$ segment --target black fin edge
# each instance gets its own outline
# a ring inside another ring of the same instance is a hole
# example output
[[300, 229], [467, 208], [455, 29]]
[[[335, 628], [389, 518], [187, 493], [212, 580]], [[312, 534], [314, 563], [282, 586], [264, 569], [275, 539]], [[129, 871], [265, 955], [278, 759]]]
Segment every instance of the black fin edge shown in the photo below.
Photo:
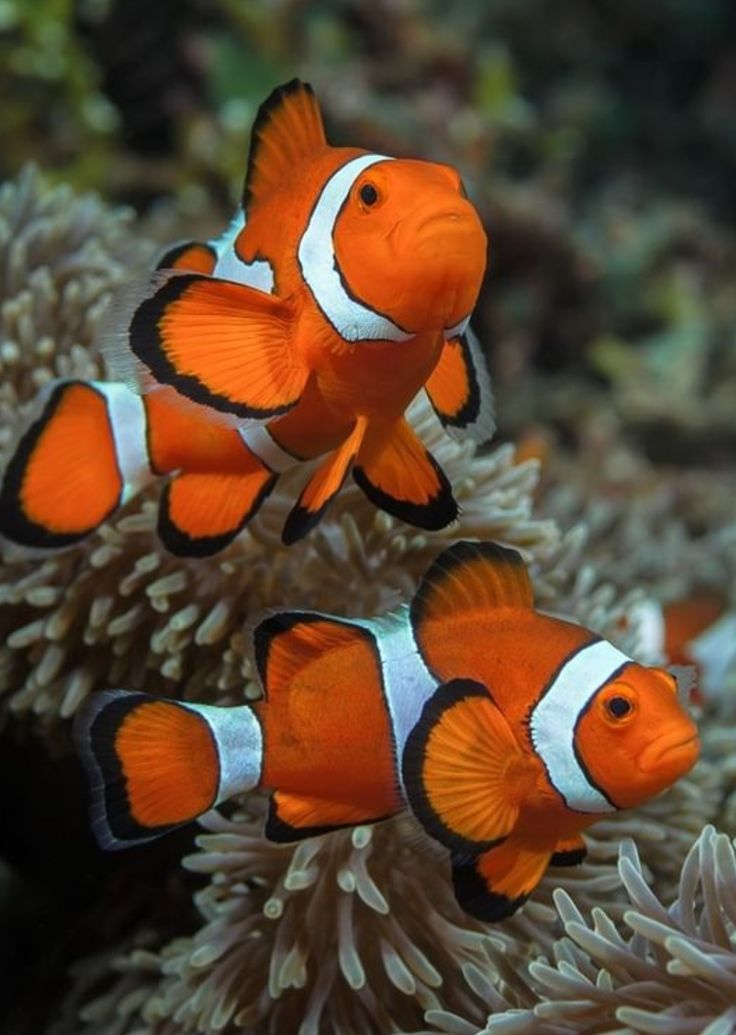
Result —
[[228, 532], [213, 536], [192, 537], [177, 527], [169, 515], [169, 500], [171, 481], [167, 482], [162, 491], [159, 503], [157, 526], [157, 532], [165, 548], [174, 556], [198, 558], [211, 556], [221, 551], [233, 541], [255, 515], [272, 491], [278, 479], [278, 475], [274, 474], [264, 485], [254, 499], [249, 509], [234, 529]]
[[530, 893], [512, 899], [491, 890], [483, 877], [477, 872], [477, 858], [469, 862], [453, 861], [452, 872], [453, 889], [458, 903], [465, 912], [480, 920], [491, 923], [499, 922], [513, 915], [527, 900]]
[[157, 262], [155, 268], [157, 270], [174, 268], [174, 264], [179, 257], [193, 247], [201, 248], [209, 252], [214, 260], [213, 269], [217, 259], [217, 252], [213, 245], [208, 242], [203, 242], [195, 240], [185, 240], [177, 243], [169, 247], [161, 256]]
[[445, 711], [462, 700], [473, 697], [480, 697], [493, 701], [492, 696], [484, 685], [475, 680], [458, 678], [441, 684], [425, 703], [418, 721], [407, 738], [401, 761], [402, 777], [407, 799], [413, 814], [429, 835], [458, 854], [474, 856], [490, 849], [506, 840], [506, 836], [479, 842], [466, 839], [447, 826], [432, 806], [424, 790], [422, 771], [426, 745], [432, 730]]
[[449, 341], [458, 341], [463, 354], [469, 387], [469, 392], [460, 410], [453, 414], [444, 413], [435, 407], [430, 394], [430, 400], [438, 418], [444, 427], [454, 427], [462, 429], [472, 424], [479, 419], [481, 408], [481, 393], [471, 349], [465, 333]]
[[303, 90], [314, 96], [314, 91], [310, 83], [301, 80], [296, 77], [289, 81], [274, 88], [258, 109], [251, 131], [251, 139], [245, 178], [242, 194], [242, 201], [243, 209], [247, 212], [252, 196], [249, 184], [252, 176], [260, 142], [259, 135], [273, 115], [289, 96]]
[[[175, 303], [196, 282], [218, 280], [205, 274], [174, 271], [153, 293], [139, 304], [131, 317], [127, 337], [130, 350], [148, 369], [159, 384], [171, 386], [186, 398], [215, 410], [243, 419], [266, 420], [285, 414], [296, 406], [298, 399], [276, 407], [262, 409], [232, 400], [227, 396], [211, 391], [196, 375], [179, 373], [169, 360], [163, 348], [159, 325], [167, 308]], [[257, 290], [246, 285], [237, 284], [244, 290]]]
[[[76, 748], [89, 780], [91, 799], [90, 810], [91, 826], [98, 845], [105, 850], [119, 850], [153, 840], [185, 824], [169, 824], [156, 827], [145, 827], [137, 823], [129, 813], [125, 779], [119, 760], [108, 744], [100, 750], [99, 744], [109, 740], [110, 729], [117, 730], [126, 715], [145, 702], [161, 700], [176, 706], [177, 701], [132, 691], [114, 690], [95, 694], [76, 715], [73, 728], [73, 735]], [[96, 748], [92, 746], [93, 738], [98, 742]]]
[[278, 815], [276, 803], [272, 794], [269, 803], [267, 817], [264, 829], [264, 834], [268, 840], [280, 844], [285, 844], [307, 839], [362, 825], [369, 825], [389, 819], [391, 814], [383, 815], [354, 822], [321, 826], [295, 827], [282, 820]]
[[412, 526], [431, 531], [441, 530], [456, 520], [460, 512], [449, 482], [443, 470], [429, 451], [425, 450], [425, 455], [437, 475], [440, 486], [438, 493], [425, 504], [418, 504], [397, 499], [376, 486], [372, 483], [361, 466], [354, 466], [352, 472], [355, 482], [371, 502], [380, 509]]
[[569, 850], [556, 852], [552, 854], [549, 865], [559, 867], [570, 867], [579, 865], [583, 862], [587, 855], [587, 848], [584, 846]]
[[495, 565], [502, 563], [524, 571], [528, 575], [528, 571], [521, 555], [517, 550], [504, 546], [492, 541], [481, 541], [459, 540], [436, 556], [422, 577], [418, 588], [410, 604], [410, 613], [413, 626], [417, 628], [422, 621], [426, 598], [433, 590], [435, 582], [452, 574], [456, 568], [479, 559], [487, 561]]

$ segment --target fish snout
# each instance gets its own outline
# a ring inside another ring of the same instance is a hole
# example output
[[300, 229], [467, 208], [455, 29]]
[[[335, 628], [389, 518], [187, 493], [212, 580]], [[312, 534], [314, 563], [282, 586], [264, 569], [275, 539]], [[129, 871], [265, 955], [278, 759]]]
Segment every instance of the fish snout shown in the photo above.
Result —
[[676, 729], [656, 738], [645, 747], [639, 759], [639, 767], [645, 773], [659, 775], [665, 784], [672, 783], [691, 769], [699, 757], [700, 743], [697, 728], [691, 720]]
[[487, 238], [479, 217], [472, 205], [463, 198], [459, 197], [428, 210], [426, 206], [417, 215], [413, 229], [406, 227], [408, 251], [416, 268], [423, 290], [433, 312], [447, 327], [452, 326], [469, 314], [475, 305], [486, 267]]

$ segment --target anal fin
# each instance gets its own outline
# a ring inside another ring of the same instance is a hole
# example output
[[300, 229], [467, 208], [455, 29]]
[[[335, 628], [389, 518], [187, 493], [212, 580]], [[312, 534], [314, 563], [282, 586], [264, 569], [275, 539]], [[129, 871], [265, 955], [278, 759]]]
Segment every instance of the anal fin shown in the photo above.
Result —
[[584, 839], [580, 835], [558, 841], [550, 860], [550, 865], [554, 866], [569, 867], [581, 864], [584, 860], [587, 854], [587, 848]]
[[539, 883], [550, 862], [550, 853], [532, 849], [522, 843], [514, 836], [502, 844], [468, 861], [464, 859], [454, 861], [452, 875], [455, 894], [459, 904], [469, 914], [487, 922], [498, 922], [512, 915], [520, 908]]
[[264, 833], [269, 840], [278, 843], [287, 843], [327, 833], [337, 829], [377, 821], [385, 816], [366, 816], [364, 808], [340, 802], [276, 791], [272, 795]]
[[458, 509], [449, 481], [439, 465], [416, 435], [406, 420], [402, 418], [378, 439], [367, 434], [353, 471], [355, 481], [371, 501], [381, 509], [414, 526], [429, 530], [438, 530], [447, 526], [458, 516]]
[[365, 418], [359, 416], [353, 430], [340, 447], [331, 454], [317, 469], [305, 487], [285, 523], [282, 535], [283, 542], [289, 546], [302, 538], [317, 525], [332, 500], [337, 495], [341, 488], [364, 438], [367, 422]]

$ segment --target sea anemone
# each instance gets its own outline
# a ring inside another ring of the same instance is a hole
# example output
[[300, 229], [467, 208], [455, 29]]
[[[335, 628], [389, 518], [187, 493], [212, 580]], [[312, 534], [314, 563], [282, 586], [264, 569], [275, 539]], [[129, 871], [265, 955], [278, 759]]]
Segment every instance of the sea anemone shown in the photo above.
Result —
[[[669, 793], [634, 812], [598, 822], [588, 837], [589, 857], [580, 868], [551, 870], [530, 902], [512, 919], [491, 929], [464, 915], [453, 898], [446, 853], [430, 844], [407, 816], [286, 846], [272, 845], [261, 837], [263, 800], [255, 796], [235, 802], [229, 814], [210, 812], [185, 867], [209, 881], [194, 897], [200, 927], [173, 940], [166, 924], [132, 922], [117, 944], [75, 964], [70, 988], [50, 1030], [55, 1035], [174, 1035], [178, 1033], [333, 1033], [412, 1032], [425, 1025], [456, 1035], [482, 1031], [605, 1031], [620, 1004], [647, 1009], [615, 983], [616, 997], [562, 1000], [561, 978], [608, 989], [620, 976], [594, 977], [609, 958], [576, 941], [582, 913], [606, 905], [605, 938], [628, 923], [627, 894], [640, 911], [642, 898], [631, 894], [631, 869], [644, 872], [628, 847], [616, 872], [618, 839], [633, 835], [660, 897], [667, 898], [693, 869], [692, 854], [680, 876], [681, 862], [705, 820], [733, 831], [735, 773], [724, 763], [726, 730], [719, 737], [705, 732], [705, 760]], [[693, 547], [686, 521], [656, 509], [637, 526], [612, 502], [604, 522], [596, 523], [593, 504], [580, 492], [568, 502], [551, 492], [542, 499], [543, 517], [532, 512], [539, 467], [535, 459], [519, 463], [510, 444], [484, 452], [446, 437], [422, 397], [410, 417], [451, 478], [463, 509], [459, 524], [431, 538], [378, 513], [353, 486], [343, 491], [315, 534], [288, 550], [280, 544], [280, 528], [304, 472], [285, 476], [260, 516], [223, 554], [205, 564], [167, 555], [156, 538], [154, 492], [144, 493], [84, 544], [39, 561], [9, 547], [3, 555], [0, 583], [0, 693], [7, 709], [41, 732], [62, 729], [90, 691], [118, 685], [222, 704], [257, 695], [246, 625], [266, 607], [314, 607], [341, 614], [373, 614], [409, 598], [428, 563], [443, 545], [460, 537], [498, 540], [523, 551], [541, 606], [573, 617], [635, 651], [637, 633], [623, 621], [636, 594], [660, 590], [675, 549], [680, 557], [680, 588], [692, 586], [704, 568], [715, 573], [726, 533], [710, 527]], [[4, 374], [1, 441], [6, 450], [38, 387], [55, 376], [101, 376], [99, 337], [109, 296], [148, 261], [154, 246], [134, 239], [123, 215], [111, 213], [98, 202], [44, 189], [31, 172], [0, 194], [0, 216], [9, 228], [0, 242]], [[700, 991], [683, 983], [676, 993], [681, 1015], [700, 1017]], [[649, 946], [660, 979], [668, 990], [664, 957]], [[644, 543], [656, 539], [662, 560], [654, 570]], [[697, 928], [697, 937], [718, 944], [723, 931]], [[703, 895], [712, 905], [712, 884], [703, 876]], [[594, 1014], [598, 1028], [573, 1026]]]

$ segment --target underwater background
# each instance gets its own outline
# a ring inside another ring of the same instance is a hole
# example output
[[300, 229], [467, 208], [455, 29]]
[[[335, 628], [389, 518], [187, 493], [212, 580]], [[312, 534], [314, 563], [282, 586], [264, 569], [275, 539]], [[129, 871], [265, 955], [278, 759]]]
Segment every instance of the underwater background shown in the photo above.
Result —
[[724, 664], [716, 690], [700, 705], [703, 759], [670, 793], [644, 807], [594, 825], [584, 866], [551, 872], [519, 916], [490, 929], [458, 910], [442, 856], [431, 856], [405, 818], [284, 847], [260, 839], [263, 803], [258, 797], [143, 849], [108, 855], [97, 850], [89, 830], [86, 787], [70, 743], [70, 719], [89, 692], [116, 685], [225, 704], [256, 693], [244, 625], [266, 606], [315, 607], [338, 614], [371, 615], [407, 598], [434, 554], [457, 537], [496, 539], [524, 552], [541, 606], [583, 621], [645, 661], [652, 660], [629, 619], [642, 598], [668, 604], [706, 594], [736, 608], [736, 7], [731, 0], [490, 0], [303, 3], [232, 0], [0, 0], [0, 449], [6, 454], [38, 388], [55, 376], [99, 376], [104, 368], [97, 346], [109, 301], [145, 270], [165, 242], [220, 232], [238, 199], [254, 112], [273, 87], [297, 75], [315, 85], [331, 142], [448, 162], [459, 167], [490, 236], [490, 266], [474, 319], [493, 377], [499, 432], [479, 451], [441, 436], [425, 404], [416, 402], [413, 419], [459, 491], [461, 523], [430, 537], [376, 512], [354, 487], [343, 491], [316, 533], [287, 551], [278, 536], [296, 484], [287, 476], [254, 524], [215, 560], [177, 560], [158, 546], [153, 498], [145, 492], [86, 544], [40, 561], [7, 550], [0, 566], [0, 1025], [3, 1035], [172, 1035], [176, 1033], [473, 1033], [736, 1032], [736, 666]]

